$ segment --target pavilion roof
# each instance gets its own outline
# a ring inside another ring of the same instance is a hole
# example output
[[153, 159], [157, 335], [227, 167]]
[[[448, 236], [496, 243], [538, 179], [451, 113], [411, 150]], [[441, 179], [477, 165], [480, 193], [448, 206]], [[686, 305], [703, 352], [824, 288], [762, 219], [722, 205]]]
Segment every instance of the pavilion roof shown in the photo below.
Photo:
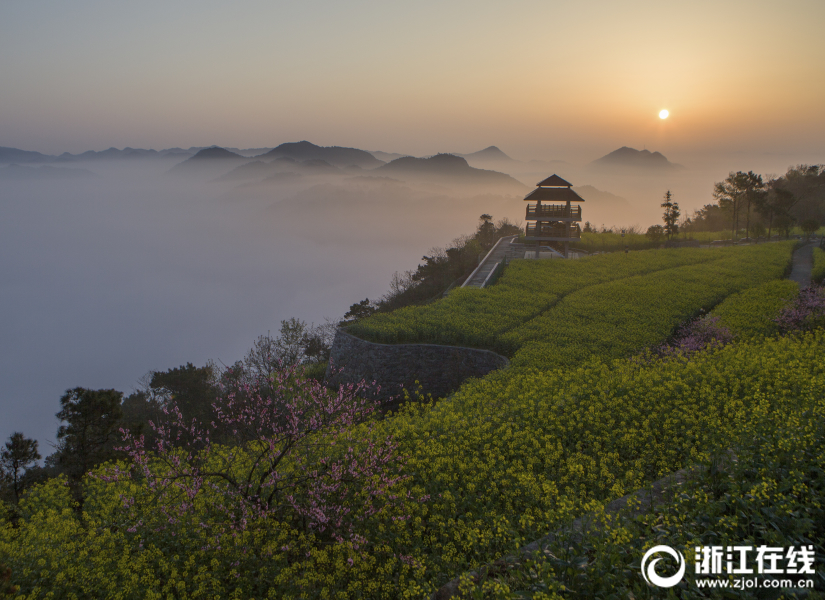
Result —
[[572, 187], [572, 184], [555, 174], [545, 179], [536, 185], [538, 187]]
[[526, 195], [524, 201], [535, 201], [584, 202], [584, 199], [571, 189], [557, 187], [553, 188], [545, 187], [539, 187]]

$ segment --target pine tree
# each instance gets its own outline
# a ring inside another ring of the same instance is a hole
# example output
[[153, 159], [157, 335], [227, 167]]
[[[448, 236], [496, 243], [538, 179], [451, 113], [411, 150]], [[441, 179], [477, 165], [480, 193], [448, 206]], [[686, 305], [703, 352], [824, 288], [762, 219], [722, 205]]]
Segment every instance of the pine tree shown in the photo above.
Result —
[[674, 235], [678, 234], [678, 226], [677, 222], [680, 215], [680, 211], [678, 203], [673, 201], [672, 194], [669, 189], [665, 196], [665, 202], [661, 204], [661, 207], [665, 209], [663, 216], [664, 226], [664, 230], [668, 237], [668, 239], [672, 239]]
[[115, 457], [114, 447], [121, 439], [118, 430], [121, 425], [122, 411], [121, 407], [122, 393], [115, 390], [91, 390], [78, 387], [67, 391], [60, 399], [61, 409], [56, 415], [63, 423], [58, 430], [57, 463], [73, 484], [78, 486], [83, 476], [91, 469], [97, 465]]
[[19, 498], [23, 488], [23, 472], [41, 457], [38, 451], [38, 441], [27, 438], [20, 432], [15, 432], [10, 437], [9, 441], [5, 443], [5, 447], [0, 453], [0, 470], [4, 479], [10, 484], [14, 495], [15, 503], [19, 502]]

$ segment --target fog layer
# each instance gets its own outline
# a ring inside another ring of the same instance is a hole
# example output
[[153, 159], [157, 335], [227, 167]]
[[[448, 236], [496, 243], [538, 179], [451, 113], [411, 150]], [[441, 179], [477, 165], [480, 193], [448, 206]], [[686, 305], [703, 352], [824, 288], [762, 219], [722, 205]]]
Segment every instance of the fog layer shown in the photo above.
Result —
[[454, 193], [444, 186], [414, 187], [390, 178], [297, 176], [286, 182], [212, 182], [222, 171], [196, 177], [175, 177], [165, 174], [175, 162], [157, 161], [147, 163], [121, 162], [69, 165], [93, 171], [97, 177], [61, 179], [43, 178], [6, 179], [0, 182], [0, 297], [4, 317], [0, 323], [0, 412], [0, 440], [19, 430], [45, 444], [54, 439], [59, 396], [69, 387], [114, 388], [129, 393], [143, 374], [191, 362], [202, 366], [209, 358], [229, 364], [240, 358], [259, 334], [278, 330], [280, 320], [293, 316], [318, 323], [326, 317], [340, 318], [352, 303], [384, 294], [394, 271], [414, 268], [427, 250], [473, 230], [481, 213], [516, 216], [522, 208], [520, 194], [480, 194], [469, 188]]
[[[317, 159], [305, 160], [249, 154], [184, 163], [182, 156], [141, 160], [76, 160], [37, 165], [0, 167], [0, 300], [4, 315], [0, 325], [0, 440], [19, 430], [46, 445], [54, 439], [59, 396], [69, 387], [115, 388], [128, 394], [147, 371], [168, 369], [190, 362], [200, 366], [210, 359], [230, 365], [242, 356], [259, 334], [277, 331], [281, 320], [294, 316], [312, 323], [341, 317], [353, 303], [385, 294], [394, 271], [414, 269], [425, 253], [475, 229], [482, 212], [520, 223], [525, 215], [523, 197], [537, 182], [555, 172], [572, 182], [584, 200], [583, 219], [595, 225], [647, 227], [661, 220], [661, 198], [669, 188], [685, 215], [711, 201], [712, 184], [736, 169], [781, 173], [792, 161], [774, 157], [759, 164], [731, 159], [657, 170], [610, 168], [598, 165], [515, 160], [494, 148], [465, 156], [469, 165], [456, 157], [405, 160], [371, 169]], [[384, 161], [399, 155], [377, 153]]]

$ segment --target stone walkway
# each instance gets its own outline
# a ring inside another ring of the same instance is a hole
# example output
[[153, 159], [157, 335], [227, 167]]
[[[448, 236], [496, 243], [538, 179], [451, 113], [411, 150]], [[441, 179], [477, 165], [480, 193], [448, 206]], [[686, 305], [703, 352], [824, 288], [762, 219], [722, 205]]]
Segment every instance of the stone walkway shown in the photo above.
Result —
[[800, 289], [805, 289], [810, 286], [813, 264], [813, 253], [814, 243], [807, 243], [794, 251], [792, 262], [792, 270], [788, 278], [798, 283]]
[[[535, 258], [535, 245], [515, 242], [517, 236], [508, 236], [501, 239], [485, 257], [476, 269], [465, 281], [461, 287], [469, 287], [484, 288], [496, 265], [503, 261], [509, 262], [515, 259]], [[565, 258], [562, 254], [548, 247], [543, 247], [539, 258], [550, 259], [552, 254], [556, 258]], [[579, 254], [572, 252], [570, 258], [578, 258]]]
[[508, 260], [512, 259], [510, 244], [517, 236], [502, 237], [491, 250], [487, 254], [479, 265], [464, 282], [461, 287], [473, 287], [480, 288], [484, 287], [496, 266], [506, 258]]

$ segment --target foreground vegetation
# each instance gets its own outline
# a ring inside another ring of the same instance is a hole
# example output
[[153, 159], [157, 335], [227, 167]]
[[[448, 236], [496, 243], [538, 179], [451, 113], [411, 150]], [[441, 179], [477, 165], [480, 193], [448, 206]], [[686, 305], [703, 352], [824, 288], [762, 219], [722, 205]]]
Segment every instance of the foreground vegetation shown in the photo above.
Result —
[[[599, 257], [575, 262], [521, 263], [481, 297], [494, 329], [493, 342], [515, 338], [512, 367], [466, 384], [450, 399], [407, 404], [398, 414], [376, 421], [367, 405], [332, 410], [336, 400], [297, 373], [275, 381], [265, 376], [237, 380], [215, 425], [194, 428], [173, 414], [156, 438], [171, 441], [180, 432], [189, 442], [158, 444], [154, 452], [131, 452], [131, 459], [102, 466], [81, 481], [82, 506], [64, 476], [31, 487], [17, 504], [6, 504], [0, 535], [0, 563], [9, 566], [21, 597], [194, 598], [423, 598], [453, 577], [504, 556], [608, 502], [678, 469], [711, 461], [733, 447], [740, 464], [725, 481], [699, 482], [686, 493], [690, 499], [641, 520], [612, 523], [603, 535], [569, 550], [551, 549], [551, 554], [476, 586], [479, 594], [506, 597], [519, 590], [528, 596], [608, 596], [615, 588], [642, 595], [651, 593], [634, 569], [640, 551], [661, 539], [682, 547], [716, 534], [732, 541], [764, 540], [791, 544], [805, 535], [822, 555], [821, 487], [822, 399], [825, 395], [825, 334], [815, 317], [795, 321], [811, 332], [781, 328], [775, 320], [797, 293], [792, 284], [777, 279], [787, 267], [789, 245], [706, 250], [689, 249]], [[709, 318], [732, 332], [733, 344], [659, 355], [644, 351], [665, 341], [678, 323], [715, 306]], [[543, 347], [547, 326], [559, 342], [566, 338], [556, 323], [579, 318], [580, 343]], [[273, 409], [288, 417], [269, 419], [270, 437], [244, 435]], [[612, 311], [622, 313], [626, 343], [613, 336]], [[513, 307], [513, 320], [503, 308], [520, 285], [526, 301]], [[225, 483], [242, 472], [258, 485], [238, 488]], [[314, 429], [284, 427], [303, 419], [318, 423]], [[703, 514], [731, 516], [717, 525], [702, 519]], [[473, 322], [471, 310], [457, 311], [462, 325]], [[264, 503], [263, 489], [281, 491]], [[650, 320], [636, 306], [650, 309]]]
[[[701, 598], [710, 596], [735, 597], [823, 597], [825, 578], [821, 565], [825, 553], [825, 399], [821, 374], [815, 382], [798, 389], [773, 390], [756, 398], [733, 418], [732, 437], [714, 446], [681, 487], [670, 490], [663, 502], [639, 515], [621, 513], [611, 516], [597, 510], [590, 516], [585, 536], [563, 528], [537, 552], [515, 557], [505, 566], [478, 578], [464, 577], [463, 590], [477, 597], [508, 599], [512, 598], [589, 597], [595, 598], [664, 596], [664, 590], [651, 589], [639, 575], [639, 559], [649, 547], [662, 544], [683, 550], [688, 564], [685, 578], [672, 592], [682, 598]], [[761, 581], [778, 583], [777, 579], [792, 580], [796, 588], [764, 589], [747, 593], [734, 590], [734, 577], [704, 577], [729, 585], [729, 590], [699, 588], [696, 581], [694, 546], [737, 546], [795, 548], [813, 546], [819, 568], [810, 576], [765, 576]], [[815, 590], [799, 587], [806, 580], [811, 580]]]

